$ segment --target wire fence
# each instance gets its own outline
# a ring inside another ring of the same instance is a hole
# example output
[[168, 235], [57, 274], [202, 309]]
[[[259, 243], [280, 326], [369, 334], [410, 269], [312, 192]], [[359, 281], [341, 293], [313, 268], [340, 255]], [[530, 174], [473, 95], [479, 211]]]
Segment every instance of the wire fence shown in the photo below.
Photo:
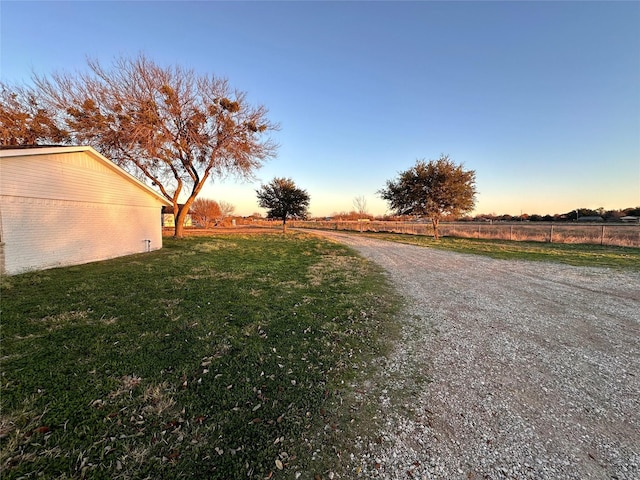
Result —
[[[609, 223], [583, 224], [576, 222], [567, 223], [551, 222], [519, 222], [509, 223], [497, 222], [493, 223], [483, 222], [456, 222], [452, 223], [440, 223], [438, 235], [448, 237], [507, 240], [512, 241], [532, 241], [554, 243], [585, 244], [593, 244], [615, 246], [640, 247], [640, 224]], [[309, 228], [366, 232], [383, 232], [433, 236], [434, 232], [430, 223], [377, 221], [288, 221], [289, 226], [299, 228]]]

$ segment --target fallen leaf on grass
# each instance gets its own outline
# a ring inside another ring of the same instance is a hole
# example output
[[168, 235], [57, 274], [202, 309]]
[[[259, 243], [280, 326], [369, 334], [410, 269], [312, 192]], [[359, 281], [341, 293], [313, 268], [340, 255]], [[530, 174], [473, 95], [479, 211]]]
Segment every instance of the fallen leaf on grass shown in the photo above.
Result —
[[179, 451], [177, 450], [173, 450], [168, 456], [169, 459], [172, 460], [176, 460], [180, 455]]
[[38, 433], [46, 433], [50, 431], [50, 428], [47, 426], [42, 426], [34, 429], [27, 435], [30, 436], [33, 434]]

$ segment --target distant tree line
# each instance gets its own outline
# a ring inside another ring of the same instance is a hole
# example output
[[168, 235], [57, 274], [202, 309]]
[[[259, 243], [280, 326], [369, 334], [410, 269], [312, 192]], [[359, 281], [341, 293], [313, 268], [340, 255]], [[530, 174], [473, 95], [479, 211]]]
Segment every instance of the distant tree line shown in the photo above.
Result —
[[[534, 214], [511, 215], [507, 214], [498, 215], [494, 214], [480, 214], [473, 216], [447, 216], [443, 217], [443, 221], [478, 221], [511, 222], [529, 221], [534, 222], [565, 222], [576, 221], [576, 219], [587, 218], [600, 217], [606, 222], [615, 222], [626, 216], [640, 217], [640, 207], [635, 207], [616, 210], [604, 210], [600, 209], [596, 210], [586, 208], [582, 208], [561, 214], [548, 214], [544, 215]], [[421, 219], [421, 216], [411, 215], [399, 215], [391, 214], [379, 215], [365, 214], [363, 215], [353, 209], [352, 211], [333, 212], [330, 216], [331, 220], [342, 221], [356, 221], [363, 218], [371, 220], [384, 221], [413, 221]]]
[[593, 219], [599, 217], [606, 222], [611, 222], [620, 221], [621, 218], [627, 216], [640, 217], [640, 207], [631, 207], [623, 209], [617, 210], [612, 210], [580, 208], [561, 214], [550, 214], [542, 215], [525, 213], [521, 215], [515, 216], [507, 214], [500, 215], [490, 214], [481, 214], [471, 217], [465, 217], [459, 220], [466, 221], [485, 221], [508, 222], [526, 221], [537, 222], [563, 222], [576, 221], [585, 218]]

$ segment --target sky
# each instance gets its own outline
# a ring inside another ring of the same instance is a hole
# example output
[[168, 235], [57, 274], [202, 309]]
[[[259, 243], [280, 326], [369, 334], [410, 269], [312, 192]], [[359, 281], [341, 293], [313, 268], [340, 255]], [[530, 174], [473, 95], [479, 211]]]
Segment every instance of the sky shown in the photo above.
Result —
[[38, 2], [1, 0], [0, 5], [0, 77], [9, 84], [27, 82], [33, 74], [86, 71], [88, 57], [108, 66], [115, 58], [144, 55], [164, 66], [179, 65], [199, 73], [227, 78], [231, 86], [247, 93], [248, 101], [268, 108], [268, 119], [281, 125], [272, 137], [279, 145], [278, 155], [256, 171], [254, 180], [242, 181], [232, 177], [211, 181], [200, 196], [231, 202], [240, 216], [265, 211], [258, 207], [255, 190], [275, 177], [288, 177], [311, 196], [310, 213], [317, 217], [354, 209], [355, 197], [364, 197], [370, 214], [388, 214], [388, 206], [376, 192], [420, 159], [435, 160], [443, 154], [476, 173], [477, 202], [473, 214], [560, 214], [579, 208], [617, 209], [640, 206], [640, 2], [483, 2], [376, 1], [328, 2], [106, 1]]

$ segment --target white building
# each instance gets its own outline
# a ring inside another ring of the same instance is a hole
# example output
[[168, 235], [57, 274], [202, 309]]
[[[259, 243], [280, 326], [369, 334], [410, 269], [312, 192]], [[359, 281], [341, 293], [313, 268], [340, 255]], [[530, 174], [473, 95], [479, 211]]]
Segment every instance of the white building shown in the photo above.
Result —
[[0, 272], [14, 274], [26, 271], [73, 265], [158, 249], [162, 247], [161, 207], [170, 204], [166, 199], [90, 147], [84, 146], [13, 148], [0, 150]]

